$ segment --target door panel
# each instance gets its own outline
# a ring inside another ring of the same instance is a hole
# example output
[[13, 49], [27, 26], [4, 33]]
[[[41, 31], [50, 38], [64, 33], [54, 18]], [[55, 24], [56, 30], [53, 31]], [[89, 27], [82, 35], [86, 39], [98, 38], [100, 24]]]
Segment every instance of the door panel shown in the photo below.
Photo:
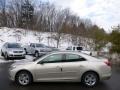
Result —
[[66, 79], [79, 79], [81, 73], [81, 69], [83, 68], [81, 68], [83, 63], [85, 63], [82, 61], [86, 60], [78, 55], [74, 54], [66, 54], [65, 56], [65, 60], [62, 65], [63, 72], [62, 72], [64, 76], [62, 76]]
[[35, 70], [36, 74], [36, 77], [38, 81], [41, 80], [57, 80], [61, 78], [61, 63], [47, 63], [42, 65], [38, 64], [36, 66], [36, 72]]
[[35, 72], [37, 80], [53, 80], [51, 81], [56, 80], [60, 80], [61, 79], [62, 71], [61, 73], [62, 68], [61, 70], [62, 64], [63, 55], [59, 54], [61, 55], [57, 54], [53, 54], [55, 55], [51, 55], [45, 58], [41, 61], [39, 63], [41, 64], [37, 64], [36, 67], [36, 71]]
[[67, 80], [74, 79], [78, 79], [80, 74], [80, 63], [78, 62], [64, 62], [63, 64], [62, 62], [62, 67], [63, 79], [69, 79]]

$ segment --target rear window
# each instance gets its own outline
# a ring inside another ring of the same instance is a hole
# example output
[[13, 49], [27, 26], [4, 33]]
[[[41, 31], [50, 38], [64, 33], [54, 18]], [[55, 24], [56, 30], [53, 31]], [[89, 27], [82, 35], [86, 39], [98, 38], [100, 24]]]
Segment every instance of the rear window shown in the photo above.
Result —
[[67, 62], [71, 62], [72, 60], [72, 62], [77, 61], [86, 61], [86, 59], [78, 55], [74, 54], [66, 54], [66, 60]]
[[83, 48], [81, 47], [77, 47], [77, 50], [83, 50]]

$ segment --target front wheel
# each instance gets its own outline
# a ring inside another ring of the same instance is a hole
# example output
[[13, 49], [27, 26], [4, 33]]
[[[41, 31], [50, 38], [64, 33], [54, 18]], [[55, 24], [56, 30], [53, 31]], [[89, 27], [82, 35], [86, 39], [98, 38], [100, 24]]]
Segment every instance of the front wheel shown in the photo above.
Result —
[[25, 49], [25, 53], [27, 56], [28, 53], [25, 47], [24, 51]]
[[24, 86], [29, 85], [32, 81], [32, 77], [28, 72], [24, 71], [21, 72], [16, 75], [16, 82], [20, 85]]
[[89, 87], [93, 87], [96, 86], [97, 82], [98, 84], [99, 79], [96, 73], [92, 72], [88, 72], [84, 74], [82, 78], [82, 82], [85, 86]]
[[5, 53], [4, 57], [7, 61], [9, 58], [9, 57], [7, 53]]
[[39, 57], [39, 53], [37, 52], [35, 52], [35, 57]]
[[1, 49], [1, 56], [5, 56], [4, 55], [2, 51]]

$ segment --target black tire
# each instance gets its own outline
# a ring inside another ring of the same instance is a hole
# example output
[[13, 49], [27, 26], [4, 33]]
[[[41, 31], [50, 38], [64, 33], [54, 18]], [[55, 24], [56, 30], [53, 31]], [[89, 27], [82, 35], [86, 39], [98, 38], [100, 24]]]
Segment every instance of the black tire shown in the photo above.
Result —
[[7, 61], [9, 58], [9, 57], [7, 53], [5, 53], [4, 57]]
[[25, 53], [27, 56], [28, 53], [25, 47], [24, 51], [25, 49]]
[[[32, 83], [32, 75], [27, 71], [22, 71], [18, 72], [15, 78], [15, 82], [19, 85], [24, 86], [26, 86]], [[26, 76], [26, 78], [21, 78], [25, 76]], [[26, 79], [28, 81], [23, 81]]]
[[27, 58], [25, 57], [25, 56], [21, 58], [23, 59]]
[[4, 55], [2, 51], [1, 49], [1, 56], [5, 56]]
[[[86, 87], [92, 87], [96, 86], [99, 81], [99, 77], [98, 77], [97, 73], [93, 72], [85, 72], [87, 73], [83, 74], [81, 81]], [[91, 80], [90, 78], [91, 76]]]
[[39, 57], [39, 53], [40, 52], [36, 51], [34, 56], [37, 57]]

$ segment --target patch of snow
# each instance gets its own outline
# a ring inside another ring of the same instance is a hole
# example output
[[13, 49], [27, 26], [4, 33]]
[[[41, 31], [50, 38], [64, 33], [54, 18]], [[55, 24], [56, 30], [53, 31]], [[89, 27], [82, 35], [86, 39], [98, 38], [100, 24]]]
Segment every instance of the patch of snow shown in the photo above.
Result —
[[26, 55], [26, 59], [21, 59], [9, 60], [5, 60], [4, 57], [0, 56], [0, 63], [5, 63], [18, 62], [26, 62], [33, 61], [33, 60], [35, 57], [28, 55]]

